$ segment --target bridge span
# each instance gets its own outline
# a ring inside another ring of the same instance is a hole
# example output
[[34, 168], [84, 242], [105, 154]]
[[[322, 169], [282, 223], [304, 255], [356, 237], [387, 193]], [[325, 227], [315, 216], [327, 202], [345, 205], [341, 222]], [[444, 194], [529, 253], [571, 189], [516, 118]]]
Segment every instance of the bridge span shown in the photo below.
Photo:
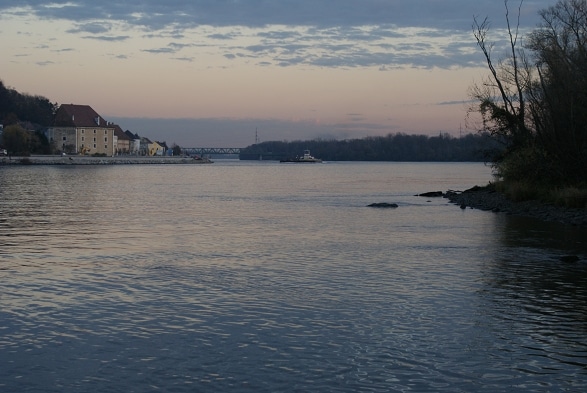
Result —
[[182, 148], [182, 152], [189, 155], [200, 155], [200, 156], [216, 154], [231, 155], [238, 155], [243, 148], [218, 148], [196, 147], [193, 148]]

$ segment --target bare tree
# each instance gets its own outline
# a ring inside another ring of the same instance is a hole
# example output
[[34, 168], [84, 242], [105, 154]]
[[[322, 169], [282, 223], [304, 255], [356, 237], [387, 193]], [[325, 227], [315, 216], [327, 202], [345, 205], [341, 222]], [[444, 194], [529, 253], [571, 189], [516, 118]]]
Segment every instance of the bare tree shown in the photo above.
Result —
[[490, 29], [490, 24], [487, 18], [480, 22], [474, 17], [473, 31], [476, 41], [484, 56], [490, 73], [489, 77], [481, 84], [474, 85], [471, 90], [471, 96], [478, 102], [478, 106], [472, 110], [481, 114], [483, 131], [487, 131], [493, 136], [499, 139], [509, 147], [517, 147], [529, 143], [532, 135], [531, 128], [532, 122], [527, 119], [527, 102], [526, 91], [532, 80], [531, 71], [520, 41], [519, 24], [520, 11], [523, 1], [520, 2], [516, 27], [511, 26], [509, 13], [508, 0], [505, 0], [507, 30], [509, 41], [509, 48], [506, 59], [495, 61], [492, 51], [495, 45], [488, 41], [488, 33]]
[[[492, 54], [493, 44], [488, 41], [489, 23], [486, 18], [480, 23], [475, 17], [473, 27], [474, 35], [487, 63], [490, 75], [483, 83], [472, 86], [471, 95], [479, 103], [472, 110], [479, 112], [483, 121], [482, 130], [487, 131], [506, 145], [504, 153], [493, 162], [504, 180], [520, 181], [544, 186], [578, 184], [587, 184], [587, 0], [559, 0], [555, 5], [541, 11], [542, 22], [530, 35], [526, 46], [521, 42], [520, 29], [520, 17], [523, 0], [519, 2], [517, 25], [511, 26], [508, 0], [505, 0], [507, 31], [509, 46], [504, 60], [495, 61]], [[531, 63], [526, 51], [531, 54]]]

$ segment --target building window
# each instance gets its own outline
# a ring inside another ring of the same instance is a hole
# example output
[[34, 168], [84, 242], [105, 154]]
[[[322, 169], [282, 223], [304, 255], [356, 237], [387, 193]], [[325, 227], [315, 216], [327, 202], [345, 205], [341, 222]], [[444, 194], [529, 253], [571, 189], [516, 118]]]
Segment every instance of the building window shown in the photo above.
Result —
[[107, 130], [104, 130], [104, 134], [107, 135]]
[[65, 136], [63, 136], [63, 141], [66, 141], [67, 139], [67, 137]]
[[106, 145], [103, 147], [107, 150], [108, 149], [108, 145]]
[[85, 133], [85, 129], [81, 129], [81, 133], [84, 134]]
[[82, 143], [84, 141], [85, 139], [85, 138], [83, 135], [81, 138]]
[[96, 142], [96, 138], [94, 136], [93, 141]]
[[105, 137], [104, 140], [106, 142], [108, 142], [108, 137]]
[[96, 148], [96, 144], [93, 145], [94, 149]]
[[93, 133], [96, 134], [96, 130], [94, 128]]

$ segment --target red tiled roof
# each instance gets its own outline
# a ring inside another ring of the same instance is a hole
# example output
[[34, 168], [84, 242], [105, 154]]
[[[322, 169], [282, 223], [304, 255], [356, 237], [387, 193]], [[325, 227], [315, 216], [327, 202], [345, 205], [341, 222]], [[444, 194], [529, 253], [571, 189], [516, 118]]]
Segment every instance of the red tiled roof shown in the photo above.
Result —
[[101, 116], [88, 105], [62, 104], [59, 108], [55, 116], [54, 126], [69, 127], [111, 127]]

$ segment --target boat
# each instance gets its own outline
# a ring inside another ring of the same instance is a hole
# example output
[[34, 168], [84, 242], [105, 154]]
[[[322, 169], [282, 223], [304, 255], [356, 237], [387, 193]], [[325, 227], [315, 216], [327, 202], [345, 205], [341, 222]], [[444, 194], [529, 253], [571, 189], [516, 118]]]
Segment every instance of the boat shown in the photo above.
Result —
[[199, 163], [213, 163], [213, 162], [210, 158], [206, 157], [196, 156], [191, 157], [193, 158], [194, 162]]
[[285, 163], [321, 163], [322, 161], [321, 159], [313, 157], [310, 153], [310, 150], [304, 150], [304, 153], [302, 157], [297, 156], [293, 158], [288, 158], [280, 160], [280, 162]]

